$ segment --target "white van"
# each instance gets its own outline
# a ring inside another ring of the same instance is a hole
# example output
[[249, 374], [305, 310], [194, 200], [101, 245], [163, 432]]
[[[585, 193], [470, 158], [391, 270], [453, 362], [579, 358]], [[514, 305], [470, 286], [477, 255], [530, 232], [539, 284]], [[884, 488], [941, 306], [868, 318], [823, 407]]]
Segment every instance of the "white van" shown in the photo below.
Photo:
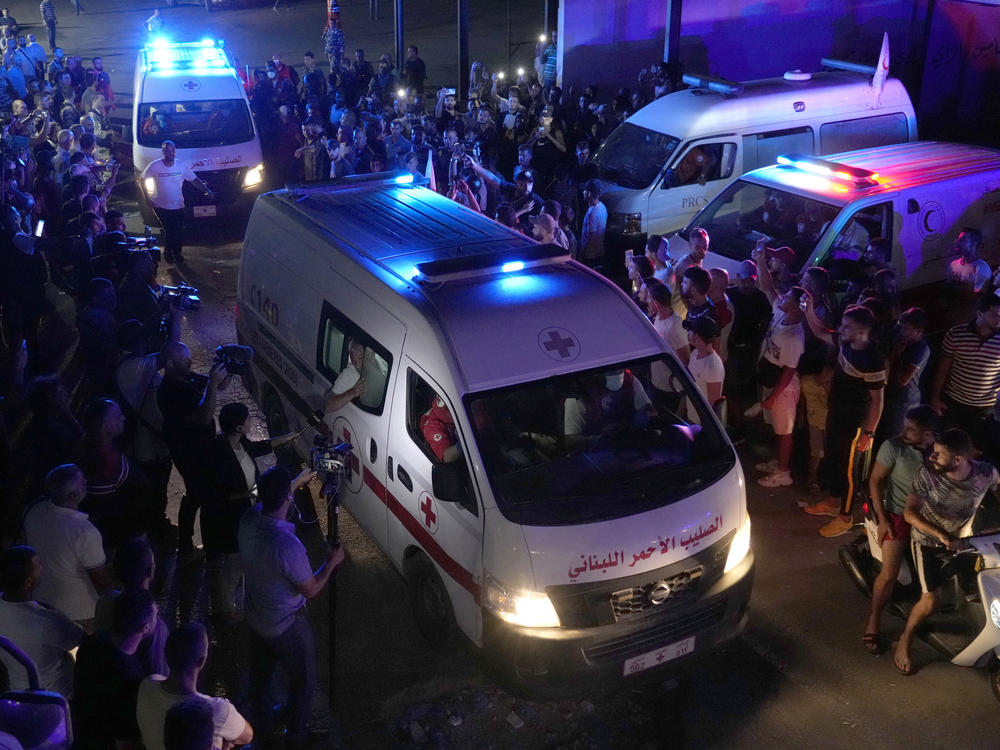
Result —
[[[238, 340], [255, 348], [256, 395], [274, 433], [301, 429], [347, 365], [350, 342], [364, 345], [364, 394], [327, 419], [336, 437], [354, 445], [354, 465], [341, 500], [412, 587], [416, 622], [432, 641], [459, 630], [524, 683], [545, 687], [600, 673], [627, 675], [708, 652], [742, 632], [754, 573], [744, 479], [732, 444], [684, 370], [643, 315], [620, 290], [552, 245], [541, 245], [432, 191], [383, 174], [267, 193], [257, 200], [247, 229], [238, 286]], [[692, 398], [701, 426], [680, 418], [674, 410], [682, 397]]]
[[952, 300], [941, 292], [959, 231], [966, 226], [981, 230], [985, 239], [979, 255], [993, 267], [1000, 263], [1000, 151], [970, 145], [934, 142], [916, 142], [838, 154], [823, 158], [795, 154], [780, 156], [777, 165], [756, 170], [733, 181], [692, 219], [686, 230], [670, 239], [672, 256], [683, 257], [690, 229], [701, 226], [709, 232], [710, 248], [704, 267], [723, 267], [733, 274], [761, 238], [771, 247], [788, 246], [796, 252], [795, 272], [814, 265], [835, 269], [835, 260], [859, 258], [871, 238], [885, 238], [891, 242], [890, 266], [896, 271], [905, 304], [919, 304], [939, 314], [939, 324], [956, 316], [943, 309]]
[[663, 234], [680, 229], [735, 176], [774, 163], [780, 153], [825, 154], [916, 140], [917, 128], [913, 106], [901, 81], [888, 77], [880, 96], [872, 84], [874, 69], [824, 58], [823, 66], [846, 68], [810, 74], [792, 70], [783, 77], [738, 83], [717, 78], [684, 76], [691, 88], [663, 96], [635, 113], [610, 134], [593, 159], [609, 215], [606, 240], [611, 247], [642, 248], [649, 234]]
[[177, 149], [176, 159], [189, 164], [214, 193], [208, 198], [185, 182], [184, 191], [186, 213], [194, 219], [246, 215], [263, 186], [263, 156], [258, 132], [243, 85], [226, 55], [221, 40], [206, 39], [198, 42], [173, 43], [157, 37], [139, 52], [135, 75], [132, 124], [134, 169], [145, 214], [149, 212], [149, 197], [156, 188], [151, 178], [142, 184], [141, 173], [149, 163], [161, 157], [161, 143], [166, 140], [173, 141]]

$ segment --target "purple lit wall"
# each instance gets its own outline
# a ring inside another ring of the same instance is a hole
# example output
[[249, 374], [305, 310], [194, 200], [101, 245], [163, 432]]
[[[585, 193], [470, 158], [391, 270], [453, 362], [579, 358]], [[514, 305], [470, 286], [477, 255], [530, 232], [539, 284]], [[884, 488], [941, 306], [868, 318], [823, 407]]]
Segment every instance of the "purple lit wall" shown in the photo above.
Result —
[[[921, 118], [921, 136], [957, 138], [962, 128], [954, 129], [953, 112], [983, 140], [983, 120], [992, 124], [992, 133], [1000, 131], [997, 112], [1000, 107], [1000, 7], [956, 0], [683, 0], [680, 57], [687, 72], [706, 72], [739, 81], [778, 75], [789, 69], [818, 70], [823, 56], [875, 65], [884, 31], [890, 34], [891, 74], [904, 80]], [[577, 90], [589, 83], [598, 83], [600, 98], [609, 97], [618, 86], [634, 87], [639, 70], [663, 59], [667, 0], [561, 0], [559, 10], [562, 85], [576, 84]]]

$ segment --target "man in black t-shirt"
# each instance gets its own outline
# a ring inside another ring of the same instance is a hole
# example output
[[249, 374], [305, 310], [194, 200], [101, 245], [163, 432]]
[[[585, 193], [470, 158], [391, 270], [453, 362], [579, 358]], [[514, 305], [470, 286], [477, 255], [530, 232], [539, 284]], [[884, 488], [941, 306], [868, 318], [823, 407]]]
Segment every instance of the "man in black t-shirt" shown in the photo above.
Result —
[[150, 593], [144, 589], [121, 594], [114, 602], [110, 632], [84, 636], [77, 655], [74, 677], [75, 750], [121, 750], [128, 747], [137, 750], [142, 747], [141, 735], [136, 718], [136, 700], [139, 683], [145, 675], [135, 654], [144, 637], [151, 633], [157, 622], [157, 607]]
[[[857, 487], [862, 486], [864, 455], [872, 448], [872, 442], [883, 408], [887, 369], [886, 361], [871, 341], [870, 336], [875, 324], [874, 315], [866, 307], [852, 306], [845, 310], [838, 334], [839, 351], [830, 392], [825, 454], [830, 470], [830, 488], [828, 500], [805, 506], [805, 511], [812, 515], [833, 516], [833, 520], [819, 530], [824, 537], [840, 536], [853, 528], [852, 501]], [[807, 297], [807, 321], [814, 335], [830, 344], [835, 343], [833, 333], [825, 328], [813, 310], [811, 297]]]
[[228, 375], [222, 362], [214, 364], [207, 377], [191, 373], [191, 355], [187, 346], [179, 342], [169, 342], [161, 351], [161, 362], [164, 368], [164, 377], [157, 391], [157, 403], [163, 416], [163, 437], [169, 448], [173, 462], [184, 480], [185, 494], [181, 501], [178, 520], [178, 552], [183, 555], [193, 552], [194, 519], [203, 499], [207, 482], [202, 473], [202, 461], [216, 432], [214, 418], [217, 391], [224, 389], [228, 382]]

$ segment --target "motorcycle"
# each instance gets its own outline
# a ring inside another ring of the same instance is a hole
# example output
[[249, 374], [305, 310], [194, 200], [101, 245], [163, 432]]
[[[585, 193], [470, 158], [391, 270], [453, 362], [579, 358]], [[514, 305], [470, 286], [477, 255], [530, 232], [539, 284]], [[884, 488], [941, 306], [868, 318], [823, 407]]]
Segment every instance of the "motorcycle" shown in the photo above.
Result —
[[[956, 554], [959, 559], [959, 572], [939, 592], [939, 609], [925, 622], [920, 637], [958, 666], [986, 668], [990, 688], [996, 700], [1000, 703], [1000, 501], [988, 494], [973, 523], [973, 535], [962, 539], [962, 547]], [[872, 509], [866, 504], [865, 531], [856, 538], [839, 549], [839, 559], [861, 592], [870, 598], [873, 584], [881, 568], [881, 556], [876, 534], [877, 523]], [[904, 620], [921, 595], [908, 553], [887, 608]]]

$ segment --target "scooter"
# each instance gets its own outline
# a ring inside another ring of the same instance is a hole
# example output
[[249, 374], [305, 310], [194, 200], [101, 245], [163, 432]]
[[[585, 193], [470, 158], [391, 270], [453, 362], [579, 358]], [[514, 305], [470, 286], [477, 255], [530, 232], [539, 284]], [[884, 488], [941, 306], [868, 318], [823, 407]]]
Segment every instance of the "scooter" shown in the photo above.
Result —
[[[940, 651], [957, 666], [987, 667], [989, 686], [996, 700], [1000, 702], [1000, 523], [996, 523], [997, 509], [994, 497], [990, 508], [981, 508], [973, 527], [980, 532], [962, 540], [962, 548], [956, 554], [960, 559], [960, 572], [941, 590], [938, 611], [927, 620], [920, 633], [921, 638]], [[873, 583], [881, 567], [881, 554], [873, 555], [873, 550], [879, 550], [874, 529], [874, 520], [866, 516], [866, 531], [856, 539], [840, 548], [839, 557], [849, 575], [862, 592], [870, 597]], [[896, 614], [905, 620], [920, 594], [906, 561], [902, 569], [896, 588], [888, 606]], [[987, 515], [992, 522], [985, 523]]]

